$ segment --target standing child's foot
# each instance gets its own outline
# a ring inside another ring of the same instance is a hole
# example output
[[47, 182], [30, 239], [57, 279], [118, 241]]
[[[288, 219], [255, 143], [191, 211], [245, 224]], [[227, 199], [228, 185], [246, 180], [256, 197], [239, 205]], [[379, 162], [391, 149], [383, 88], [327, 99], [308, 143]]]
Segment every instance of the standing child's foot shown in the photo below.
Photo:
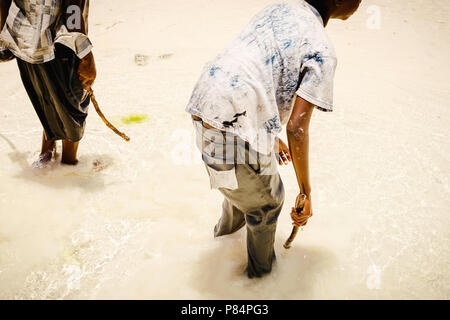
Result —
[[45, 168], [55, 155], [56, 153], [56, 142], [53, 140], [48, 140], [45, 133], [44, 131], [42, 141], [41, 153], [37, 161], [35, 161], [32, 165], [33, 168]]
[[55, 155], [55, 150], [57, 149], [52, 149], [54, 150], [49, 150], [41, 153], [37, 161], [33, 162], [32, 167], [35, 168], [40, 169], [46, 167]]
[[68, 159], [62, 158], [61, 161], [62, 164], [73, 165], [77, 165], [79, 161], [76, 159]]

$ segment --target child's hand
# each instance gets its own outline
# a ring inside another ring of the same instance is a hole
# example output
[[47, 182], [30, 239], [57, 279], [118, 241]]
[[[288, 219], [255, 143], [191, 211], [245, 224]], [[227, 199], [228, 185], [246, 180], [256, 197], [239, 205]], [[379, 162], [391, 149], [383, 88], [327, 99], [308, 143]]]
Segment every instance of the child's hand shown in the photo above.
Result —
[[291, 157], [288, 146], [280, 139], [277, 137], [275, 140], [274, 151], [277, 159], [279, 163], [279, 165], [288, 165], [291, 160]]
[[14, 59], [16, 57], [10, 52], [12, 51], [6, 50], [2, 50], [4, 51], [0, 51], [0, 62], [6, 62]]
[[291, 217], [293, 221], [293, 225], [298, 227], [302, 227], [306, 225], [308, 221], [309, 218], [312, 217], [311, 202], [310, 197], [308, 196], [305, 201], [303, 209], [301, 213], [297, 213], [296, 208], [292, 208], [291, 215]]
[[96, 68], [93, 54], [90, 52], [89, 54], [82, 59], [81, 59], [78, 70], [79, 78], [83, 85], [84, 89], [89, 90], [93, 84], [96, 78]]

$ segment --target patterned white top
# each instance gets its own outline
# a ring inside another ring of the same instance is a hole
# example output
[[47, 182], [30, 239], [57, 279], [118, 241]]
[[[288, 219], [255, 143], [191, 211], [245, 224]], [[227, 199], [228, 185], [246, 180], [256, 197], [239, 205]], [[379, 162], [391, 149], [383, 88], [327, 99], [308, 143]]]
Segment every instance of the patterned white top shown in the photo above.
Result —
[[[63, 13], [62, 8], [63, 0], [12, 0], [6, 23], [0, 35], [0, 51], [8, 49], [18, 58], [27, 62], [35, 64], [44, 63], [54, 59], [54, 43], [60, 43], [72, 49], [80, 59], [87, 55], [92, 50], [92, 44], [86, 35], [76, 32], [70, 32], [62, 22], [61, 17]], [[81, 7], [80, 12], [85, 22], [87, 32], [87, 23], [89, 4], [89, 0], [80, 0]]]
[[254, 149], [265, 154], [271, 152], [275, 136], [281, 131], [283, 125], [288, 122], [296, 95], [310, 102], [323, 111], [333, 111], [333, 83], [337, 60], [333, 46], [326, 33], [321, 16], [316, 9], [303, 0], [298, 0], [294, 2], [271, 5], [255, 16], [239, 36], [233, 43], [213, 60], [207, 63], [189, 101], [186, 111], [201, 118], [207, 123], [218, 129], [230, 132], [249, 142]]

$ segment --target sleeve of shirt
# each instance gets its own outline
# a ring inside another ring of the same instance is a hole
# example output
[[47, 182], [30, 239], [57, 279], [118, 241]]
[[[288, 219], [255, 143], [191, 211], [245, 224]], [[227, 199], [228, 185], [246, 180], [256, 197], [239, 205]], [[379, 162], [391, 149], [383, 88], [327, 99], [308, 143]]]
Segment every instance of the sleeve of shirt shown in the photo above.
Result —
[[[79, 32], [72, 32], [68, 30], [65, 25], [61, 25], [56, 34], [55, 43], [59, 43], [68, 47], [81, 59], [88, 55], [93, 48], [92, 44], [87, 35]], [[88, 34], [88, 26], [89, 4], [89, 0], [81, 0], [82, 16], [84, 20], [86, 34]]]
[[299, 96], [311, 103], [317, 108], [322, 111], [330, 112], [333, 111], [333, 89], [334, 77], [337, 64], [337, 59], [332, 56], [322, 56], [319, 51], [305, 55], [301, 68], [301, 80], [299, 88], [296, 93]]
[[69, 32], [63, 24], [58, 31], [56, 35], [55, 42], [66, 46], [72, 50], [80, 59], [84, 58], [91, 51], [93, 47], [91, 42], [87, 36], [81, 33], [77, 32]]

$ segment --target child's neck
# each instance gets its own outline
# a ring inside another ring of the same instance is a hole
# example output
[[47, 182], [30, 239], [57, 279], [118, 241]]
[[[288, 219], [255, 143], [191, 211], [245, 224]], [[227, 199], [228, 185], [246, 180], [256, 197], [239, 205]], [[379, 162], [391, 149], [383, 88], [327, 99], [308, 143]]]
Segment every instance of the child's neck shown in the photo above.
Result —
[[306, 0], [306, 2], [310, 4], [312, 6], [318, 11], [321, 16], [325, 26], [327, 25], [330, 18], [330, 9], [329, 11], [330, 5], [330, 1], [328, 0]]

